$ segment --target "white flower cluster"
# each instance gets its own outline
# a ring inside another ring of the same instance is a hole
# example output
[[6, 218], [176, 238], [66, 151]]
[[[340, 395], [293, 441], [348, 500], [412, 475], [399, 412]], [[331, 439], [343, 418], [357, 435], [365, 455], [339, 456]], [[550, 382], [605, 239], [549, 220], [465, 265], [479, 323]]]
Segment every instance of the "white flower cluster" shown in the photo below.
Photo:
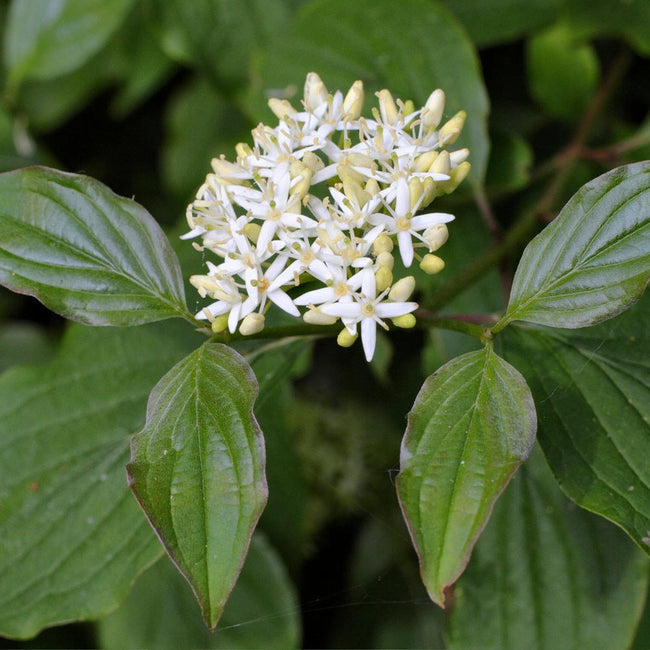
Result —
[[[451, 214], [432, 212], [420, 214], [436, 197], [454, 190], [469, 173], [468, 149], [447, 152], [444, 147], [456, 141], [463, 127], [466, 114], [461, 111], [439, 128], [446, 100], [441, 89], [433, 92], [422, 109], [416, 111], [412, 103], [394, 99], [387, 89], [377, 93], [379, 107], [373, 109], [373, 119], [362, 118], [363, 88], [361, 80], [354, 83], [345, 97], [338, 91], [331, 95], [316, 73], [307, 75], [301, 111], [294, 108], [287, 100], [273, 99], [268, 103], [280, 122], [275, 128], [262, 124], [253, 130], [254, 147], [241, 143], [236, 148], [237, 162], [228, 162], [223, 156], [212, 161], [213, 173], [209, 174], [186, 213], [191, 230], [183, 238], [201, 237], [202, 245], [193, 244], [199, 250], [210, 249], [219, 259], [219, 263], [207, 262], [208, 274], [190, 277], [200, 295], [215, 300], [196, 315], [211, 322], [214, 332], [238, 330], [246, 336], [264, 329], [264, 315], [271, 302], [294, 317], [302, 316], [307, 323], [329, 325], [341, 320], [344, 327], [338, 337], [339, 345], [349, 346], [356, 340], [359, 326], [366, 359], [371, 360], [375, 348], [377, 323], [387, 329], [386, 319], [400, 327], [413, 327], [416, 303], [408, 301], [416, 285], [412, 275], [393, 282], [395, 242], [404, 267], [410, 267], [415, 256], [426, 273], [437, 273], [445, 264], [434, 252], [446, 242]], [[291, 290], [300, 285], [310, 289], [303, 293]], [[415, 249], [428, 251], [422, 258]]]

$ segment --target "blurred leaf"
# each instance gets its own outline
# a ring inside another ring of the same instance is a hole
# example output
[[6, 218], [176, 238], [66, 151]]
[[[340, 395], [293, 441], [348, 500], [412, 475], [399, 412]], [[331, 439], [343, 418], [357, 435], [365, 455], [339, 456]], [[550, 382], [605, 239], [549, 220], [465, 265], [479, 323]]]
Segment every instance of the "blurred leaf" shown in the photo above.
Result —
[[166, 186], [172, 194], [182, 200], [186, 200], [196, 192], [208, 173], [212, 172], [210, 165], [211, 159], [223, 154], [232, 161], [236, 156], [234, 148], [239, 141], [250, 140], [250, 123], [234, 106], [217, 93], [204, 77], [196, 77], [183, 87], [166, 108], [166, 136], [162, 153], [162, 170]]
[[180, 648], [187, 650], [226, 648], [236, 650], [263, 648], [289, 649], [299, 647], [300, 627], [298, 603], [293, 589], [280, 558], [260, 533], [255, 533], [242, 572], [225, 609], [219, 629], [213, 634], [203, 626], [193, 593], [169, 561], [162, 559], [139, 579], [128, 598], [121, 607], [98, 625], [100, 644], [103, 648], [166, 650]]
[[187, 314], [179, 265], [166, 237], [154, 219], [137, 203], [118, 196], [94, 179], [45, 168], [30, 168], [0, 175], [0, 282], [13, 291], [35, 296], [49, 308], [68, 318], [95, 325], [133, 325]]
[[163, 33], [162, 37], [163, 45], [170, 56], [192, 64], [203, 71], [204, 77], [223, 89], [240, 85], [245, 81], [248, 75], [251, 52], [266, 45], [272, 38], [282, 34], [289, 17], [289, 9], [287, 0], [240, 0], [233, 2], [226, 0], [167, 0], [163, 3], [155, 2], [151, 5], [161, 21]]
[[94, 53], [98, 52], [123, 21], [135, 0], [12, 0], [5, 32], [5, 63], [9, 71], [9, 84], [14, 87], [24, 79], [48, 79], [68, 73], [82, 66]]
[[467, 30], [473, 41], [479, 47], [491, 46], [500, 43], [518, 39], [535, 29], [553, 21], [558, 11], [558, 0], [529, 0], [523, 4], [520, 0], [482, 0], [478, 2], [474, 0], [443, 0], [445, 5], [455, 14]]
[[125, 329], [70, 327], [57, 358], [47, 366], [10, 369], [0, 377], [0, 573], [3, 577], [0, 599], [0, 634], [17, 638], [31, 637], [45, 626], [98, 617], [110, 611], [125, 595], [136, 575], [157, 558], [162, 550], [128, 490], [124, 469], [128, 456], [128, 437], [144, 420], [146, 396], [157, 379], [192, 346], [184, 337], [189, 328], [169, 322], [152, 326]]
[[39, 148], [30, 136], [22, 122], [16, 119], [0, 107], [0, 172], [8, 171], [35, 164], [49, 162], [49, 157], [43, 152]]
[[520, 136], [514, 132], [506, 131], [490, 131], [491, 151], [486, 179], [486, 184], [490, 190], [505, 191], [513, 191], [525, 187], [529, 181], [531, 168], [533, 161], [533, 152], [531, 146]]
[[617, 315], [635, 302], [644, 291], [650, 277], [650, 212], [647, 207], [650, 196], [650, 161], [617, 168], [584, 185], [565, 206], [556, 219], [528, 244], [519, 263], [514, 279], [507, 311], [500, 327], [513, 320], [522, 320], [557, 327], [574, 328], [592, 325]]
[[432, 0], [405, 0], [397, 6], [390, 0], [358, 0], [353, 3], [342, 0], [311, 0], [296, 14], [287, 34], [259, 54], [254, 77], [256, 83], [249, 94], [247, 103], [256, 119], [268, 120], [270, 115], [265, 103], [270, 95], [282, 94], [297, 103], [301, 95], [306, 73], [316, 71], [331, 90], [341, 89], [344, 93], [357, 78], [363, 80], [369, 101], [373, 91], [388, 87], [395, 96], [423, 104], [435, 87], [441, 87], [447, 95], [446, 119], [461, 109], [467, 110], [468, 119], [458, 147], [469, 146], [471, 150], [472, 178], [480, 184], [484, 176], [489, 148], [486, 125], [488, 102], [475, 50], [467, 37], [448, 10]]
[[650, 555], [650, 402], [650, 295], [647, 295], [630, 311], [597, 327], [572, 331], [524, 327], [513, 327], [505, 331], [504, 354], [520, 369], [530, 383], [539, 412], [539, 439], [551, 467], [564, 491], [578, 504], [617, 523]]
[[0, 373], [14, 365], [31, 364], [42, 364], [49, 361], [54, 351], [54, 345], [45, 328], [34, 323], [13, 321], [0, 326]]
[[573, 33], [564, 25], [557, 25], [531, 39], [527, 46], [528, 81], [531, 94], [550, 116], [570, 121], [579, 118], [587, 109], [598, 85], [600, 74], [599, 63], [595, 50], [591, 45], [577, 41]]
[[477, 545], [468, 568], [456, 587], [449, 629], [450, 647], [455, 650], [476, 649], [518, 650], [522, 648], [535, 648], [541, 650], [575, 650], [583, 648], [626, 648], [632, 641], [643, 605], [648, 582], [648, 561], [615, 527], [575, 507], [559, 490], [540, 454], [533, 454], [528, 462], [521, 468], [497, 503], [490, 521]]
[[494, 503], [516, 469], [527, 456], [534, 440], [536, 424], [535, 409], [529, 389], [520, 373], [488, 348], [468, 353], [449, 362], [425, 382], [408, 417], [408, 424], [400, 455], [400, 473], [396, 480], [399, 500], [420, 562], [422, 578], [431, 598], [441, 606], [445, 605], [446, 589], [456, 581], [466, 566], [473, 547], [490, 515]]
[[146, 426], [132, 438], [132, 460], [127, 467], [129, 482], [139, 502], [175, 564], [190, 583], [200, 604], [204, 621], [212, 629], [216, 626], [243, 564], [253, 530], [266, 503], [268, 493], [264, 468], [265, 457], [263, 436], [251, 410], [259, 389], [251, 368], [239, 354], [223, 344], [206, 343], [170, 370], [155, 387], [148, 401]]
[[586, 38], [605, 36], [617, 36], [627, 40], [641, 55], [650, 56], [650, 4], [646, 0], [563, 0], [563, 13], [572, 31], [581, 37]]

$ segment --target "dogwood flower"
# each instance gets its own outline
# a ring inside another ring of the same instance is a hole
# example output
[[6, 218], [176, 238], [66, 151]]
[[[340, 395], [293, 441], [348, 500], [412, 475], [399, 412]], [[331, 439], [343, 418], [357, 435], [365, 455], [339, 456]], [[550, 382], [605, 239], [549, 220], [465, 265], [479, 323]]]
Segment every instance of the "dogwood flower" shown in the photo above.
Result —
[[460, 136], [466, 117], [462, 110], [441, 126], [446, 99], [442, 90], [433, 90], [422, 109], [396, 98], [387, 90], [377, 92], [378, 105], [369, 117], [362, 117], [363, 83], [357, 80], [346, 93], [329, 91], [316, 72], [308, 74], [300, 107], [284, 99], [271, 99], [268, 104], [278, 120], [276, 127], [260, 123], [252, 132], [252, 144], [238, 143], [234, 162], [222, 156], [212, 159], [212, 169], [187, 210], [188, 232], [181, 238], [200, 240], [192, 245], [209, 257], [207, 274], [190, 277], [200, 296], [214, 300], [198, 312], [196, 319], [209, 321], [215, 333], [226, 329], [247, 336], [263, 332], [266, 312], [273, 306], [314, 326], [343, 323], [337, 342], [347, 348], [360, 336], [367, 361], [373, 359], [377, 326], [413, 327], [417, 303], [409, 300], [416, 286], [413, 276], [399, 277], [402, 266], [395, 264], [394, 247], [406, 268], [417, 258], [423, 271], [434, 274], [444, 269], [444, 259], [432, 254], [446, 243], [453, 215], [428, 208], [437, 197], [453, 191], [469, 173], [468, 149], [446, 149]]

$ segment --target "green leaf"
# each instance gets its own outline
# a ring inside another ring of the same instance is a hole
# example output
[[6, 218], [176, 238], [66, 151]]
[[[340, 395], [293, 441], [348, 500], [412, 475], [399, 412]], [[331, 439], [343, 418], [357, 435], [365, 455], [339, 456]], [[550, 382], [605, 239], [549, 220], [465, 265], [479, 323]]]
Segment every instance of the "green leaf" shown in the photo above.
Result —
[[444, 607], [446, 588], [455, 582], [466, 566], [472, 549], [488, 519], [495, 501], [517, 468], [527, 457], [535, 436], [536, 419], [532, 396], [520, 373], [487, 347], [482, 350], [467, 353], [447, 363], [425, 382], [408, 417], [408, 425], [402, 445], [397, 487], [400, 503], [419, 557], [422, 578], [432, 600]]
[[129, 597], [117, 611], [99, 623], [98, 629], [101, 647], [108, 648], [164, 650], [169, 648], [244, 649], [269, 648], [286, 649], [299, 647], [300, 628], [298, 603], [291, 583], [280, 558], [260, 533], [255, 533], [242, 572], [225, 609], [219, 630], [211, 634], [202, 623], [194, 597], [189, 587], [170, 562], [165, 559], [159, 562], [139, 579]]
[[68, 318], [93, 325], [134, 325], [176, 316], [189, 317], [184, 304], [184, 290], [178, 262], [163, 232], [151, 216], [135, 202], [118, 196], [94, 179], [44, 168], [29, 168], [0, 175], [0, 283], [14, 291], [34, 296], [49, 308]]
[[190, 583], [199, 601], [206, 624], [213, 629], [217, 623], [243, 564], [253, 530], [267, 500], [267, 489], [264, 471], [265, 454], [262, 434], [252, 413], [253, 403], [257, 394], [257, 383], [250, 367], [238, 353], [225, 345], [206, 343], [169, 371], [156, 386], [150, 396], [145, 427], [132, 438], [132, 457], [127, 469], [132, 489], [172, 559]]
[[373, 91], [388, 87], [395, 96], [422, 104], [436, 87], [443, 88], [447, 97], [445, 119], [461, 109], [467, 110], [468, 117], [463, 136], [456, 144], [459, 148], [468, 145], [471, 150], [472, 178], [480, 184], [484, 176], [489, 148], [486, 125], [488, 102], [479, 67], [477, 55], [471, 43], [452, 15], [442, 6], [430, 0], [403, 0], [397, 9], [393, 0], [311, 0], [297, 13], [286, 35], [259, 54], [255, 74], [256, 83], [248, 103], [255, 108], [253, 114], [259, 119], [268, 119], [270, 114], [263, 103], [272, 89], [286, 89], [287, 96], [297, 102], [301, 97], [306, 73], [316, 71], [331, 90], [341, 89], [344, 93], [356, 79], [363, 79], [369, 104]]
[[167, 0], [163, 3], [150, 0], [153, 13], [160, 18], [163, 30], [163, 44], [169, 55], [203, 69], [205, 76], [220, 87], [241, 85], [247, 79], [251, 54], [254, 49], [264, 47], [273, 38], [281, 34], [289, 18], [288, 2], [284, 0], [239, 0], [235, 2], [225, 2], [221, 0], [196, 0], [189, 2], [182, 0]]
[[72, 326], [66, 336], [57, 359], [48, 366], [11, 368], [0, 377], [0, 573], [3, 587], [0, 596], [0, 635], [18, 638], [31, 637], [44, 627], [69, 621], [94, 618], [106, 614], [125, 596], [136, 575], [160, 555], [161, 549], [128, 489], [124, 468], [128, 458], [128, 436], [144, 422], [144, 411], [148, 393], [158, 377], [187, 352], [189, 345], [181, 336], [188, 328], [173, 322], [128, 329], [100, 329]]
[[468, 569], [456, 586], [448, 633], [450, 647], [456, 650], [474, 649], [517, 650], [525, 648], [544, 650], [576, 650], [584, 648], [626, 648], [631, 643], [643, 606], [648, 580], [648, 561], [614, 526], [575, 507], [558, 489], [541, 455], [534, 454], [519, 471], [498, 502], [490, 521], [477, 545]]
[[635, 302], [644, 291], [650, 276], [650, 161], [617, 168], [584, 185], [570, 200], [553, 222], [528, 244], [517, 268], [506, 315], [496, 327], [496, 332], [512, 320], [521, 320], [558, 327], [577, 328], [595, 324], [618, 314]]
[[121, 24], [135, 0], [32, 0], [12, 0], [6, 27], [5, 63], [9, 71], [10, 83], [14, 85], [25, 79], [48, 79], [73, 71], [81, 66], [104, 45]]
[[53, 354], [53, 341], [44, 327], [28, 322], [13, 321], [0, 326], [0, 372], [15, 365], [24, 364], [41, 364], [49, 361]]
[[473, 41], [479, 47], [489, 46], [504, 42], [515, 40], [537, 28], [553, 21], [557, 13], [558, 0], [529, 0], [523, 4], [520, 0], [482, 0], [478, 2], [474, 0], [444, 0], [444, 4], [455, 14], [467, 30]]
[[521, 327], [513, 327], [505, 332], [504, 353], [522, 372], [529, 382], [538, 407], [540, 443], [562, 488], [576, 503], [617, 523], [646, 551], [650, 553], [650, 386], [650, 296], [646, 296], [636, 307], [619, 317], [597, 327], [574, 331]]
[[531, 39], [527, 45], [528, 82], [531, 94], [544, 109], [552, 116], [570, 121], [577, 119], [587, 110], [598, 85], [600, 74], [599, 62], [595, 50], [591, 45], [577, 41], [573, 33], [564, 25], [556, 25]]
[[624, 39], [642, 55], [646, 56], [650, 55], [650, 31], [647, 27], [650, 23], [650, 4], [645, 0], [620, 0], [616, 2], [609, 0], [564, 0], [563, 14], [571, 28], [574, 32], [582, 37], [590, 37], [617, 36]]

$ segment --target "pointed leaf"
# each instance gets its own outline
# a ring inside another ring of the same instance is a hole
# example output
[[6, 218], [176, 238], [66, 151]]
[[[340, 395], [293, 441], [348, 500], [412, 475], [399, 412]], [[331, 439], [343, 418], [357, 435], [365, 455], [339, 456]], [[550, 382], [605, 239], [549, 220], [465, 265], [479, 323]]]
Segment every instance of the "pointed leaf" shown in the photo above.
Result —
[[250, 367], [238, 353], [224, 345], [207, 343], [179, 363], [163, 377], [152, 392], [149, 400], [145, 428], [132, 438], [132, 456], [128, 468], [130, 484], [137, 498], [171, 557], [190, 583], [201, 605], [204, 619], [210, 628], [215, 628], [243, 564], [253, 530], [267, 500], [267, 489], [264, 471], [264, 444], [262, 434], [252, 413], [253, 403], [257, 394], [257, 383]]
[[249, 552], [240, 577], [224, 612], [220, 628], [212, 633], [202, 624], [197, 604], [189, 587], [167, 558], [162, 559], [139, 579], [129, 597], [117, 611], [98, 624], [101, 647], [109, 649], [120, 648], [124, 650], [146, 648], [153, 650], [173, 648], [224, 649], [232, 650], [258, 648], [286, 650], [299, 647], [300, 627], [298, 602], [292, 585], [280, 558], [261, 533], [256, 532], [252, 539]]
[[617, 168], [586, 184], [570, 200], [555, 220], [530, 242], [524, 252], [516, 272], [506, 315], [500, 327], [513, 320], [522, 320], [556, 327], [577, 328], [595, 324], [616, 315], [634, 303], [643, 292], [650, 278], [650, 161]]
[[160, 556], [161, 548], [128, 489], [124, 467], [129, 457], [129, 435], [144, 423], [146, 397], [159, 376], [191, 349], [180, 323], [167, 323], [127, 329], [89, 328], [76, 325], [69, 329], [56, 360], [45, 366], [12, 368], [0, 377], [0, 574], [3, 580], [0, 595], [0, 635], [18, 638], [31, 637], [44, 627], [69, 621], [95, 618], [107, 613], [123, 599], [136, 575]]
[[597, 327], [572, 332], [547, 328], [513, 327], [504, 332], [504, 354], [519, 367], [529, 382], [539, 410], [539, 439], [550, 465], [564, 491], [578, 504], [617, 523], [650, 555], [650, 293], [628, 312]]
[[163, 232], [146, 210], [133, 201], [117, 196], [101, 183], [88, 177], [65, 173], [46, 168], [28, 168], [0, 175], [0, 283], [14, 291], [34, 296], [49, 308], [70, 319], [94, 325], [135, 325], [176, 316], [189, 317], [184, 302], [184, 291], [179, 264]]
[[432, 599], [443, 607], [445, 602], [445, 589], [455, 581], [463, 571], [473, 547], [488, 519], [495, 501], [521, 462], [526, 459], [535, 437], [536, 417], [531, 394], [522, 376], [489, 348], [465, 354], [446, 364], [425, 382], [410, 413], [401, 451], [401, 470], [397, 479], [398, 497], [419, 557], [422, 578]]
[[642, 610], [648, 581], [648, 560], [616, 527], [574, 506], [559, 490], [540, 453], [534, 453], [517, 474], [496, 505], [490, 521], [477, 545], [467, 570], [456, 586], [448, 636], [451, 649], [517, 650], [534, 647], [539, 650], [576, 650], [582, 648], [625, 648], [630, 646]]

